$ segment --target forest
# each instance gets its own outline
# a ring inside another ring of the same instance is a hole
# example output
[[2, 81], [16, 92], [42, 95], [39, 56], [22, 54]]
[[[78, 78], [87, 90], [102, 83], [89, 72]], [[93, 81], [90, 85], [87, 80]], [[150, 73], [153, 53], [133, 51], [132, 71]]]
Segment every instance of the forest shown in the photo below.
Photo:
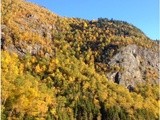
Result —
[[[2, 20], [1, 24], [2, 29], [1, 36], [1, 97], [1, 119], [4, 120], [159, 120], [159, 84], [152, 81], [159, 79], [158, 72], [148, 67], [149, 71], [146, 70], [143, 79], [147, 82], [143, 82], [134, 86], [134, 90], [130, 91], [125, 85], [116, 83], [106, 76], [111, 72], [124, 70], [119, 66], [110, 66], [109, 62], [111, 58], [123, 48], [129, 45], [135, 45], [143, 49], [146, 49], [154, 52], [158, 52], [158, 44], [149, 38], [139, 29], [133, 25], [126, 22], [112, 19], [102, 18], [95, 20], [87, 20], [79, 18], [72, 18], [62, 17], [51, 12], [45, 8], [23, 0], [2, 0], [1, 4], [2, 8]], [[113, 49], [107, 49], [109, 45], [111, 48], [116, 47]]]

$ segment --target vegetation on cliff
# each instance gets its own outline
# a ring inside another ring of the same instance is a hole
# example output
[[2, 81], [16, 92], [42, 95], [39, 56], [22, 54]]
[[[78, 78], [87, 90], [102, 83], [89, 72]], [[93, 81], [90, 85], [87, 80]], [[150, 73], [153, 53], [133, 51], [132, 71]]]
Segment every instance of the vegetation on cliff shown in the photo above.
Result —
[[[75, 119], [80, 120], [94, 120], [92, 119], [103, 120], [158, 120], [159, 116], [159, 91], [158, 84], [153, 84], [149, 82], [137, 85], [131, 93], [125, 86], [110, 81], [106, 76], [107, 73], [113, 70], [119, 70], [123, 69], [116, 66], [109, 67], [107, 63], [103, 63], [104, 58], [102, 56], [107, 54], [107, 58], [114, 56], [121, 47], [134, 44], [143, 48], [158, 51], [158, 44], [146, 37], [144, 33], [134, 26], [123, 21], [111, 20], [104, 18], [92, 21], [76, 18], [71, 18], [61, 17], [52, 13], [44, 8], [22, 0], [16, 0], [12, 1], [8, 0], [2, 0], [2, 46], [2, 52], [1, 50], [2, 57], [1, 61], [2, 65], [2, 91], [1, 106], [2, 112], [0, 117], [4, 120], [15, 120], [19, 119], [32, 120], [71, 120]], [[152, 73], [148, 73], [147, 79], [153, 80]], [[116, 49], [108, 49], [106, 51], [106, 46], [116, 46]]]

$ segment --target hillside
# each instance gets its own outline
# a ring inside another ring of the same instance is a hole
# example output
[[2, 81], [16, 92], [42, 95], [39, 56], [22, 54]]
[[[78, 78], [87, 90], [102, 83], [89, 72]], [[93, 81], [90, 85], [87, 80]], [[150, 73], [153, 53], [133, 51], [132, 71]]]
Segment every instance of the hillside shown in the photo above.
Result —
[[152, 40], [145, 35], [141, 30], [126, 22], [122, 21], [104, 18], [100, 18], [97, 20], [87, 20], [79, 18], [72, 18], [62, 17], [49, 11], [45, 8], [22, 0], [16, 0], [12, 1], [8, 0], [2, 0], [2, 31], [1, 35], [2, 73], [2, 108], [2, 120], [17, 120], [21, 119], [30, 120], [34, 119], [39, 120], [74, 120], [72, 119], [81, 120], [153, 120], [158, 120], [159, 116], [159, 74], [159, 47], [158, 42]]

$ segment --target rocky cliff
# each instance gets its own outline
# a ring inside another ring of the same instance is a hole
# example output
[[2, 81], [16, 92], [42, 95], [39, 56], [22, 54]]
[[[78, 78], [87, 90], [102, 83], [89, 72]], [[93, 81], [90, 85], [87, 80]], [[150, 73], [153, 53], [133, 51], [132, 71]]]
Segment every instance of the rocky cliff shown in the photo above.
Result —
[[[112, 20], [100, 18], [94, 21], [90, 21], [76, 18], [64, 18], [49, 12], [45, 8], [41, 8], [38, 6], [34, 7], [31, 3], [22, 4], [19, 0], [11, 4], [15, 10], [14, 12], [7, 8], [9, 13], [2, 13], [5, 14], [2, 23], [2, 35], [1, 42], [2, 40], [1, 49], [7, 51], [14, 52], [21, 56], [25, 56], [26, 54], [37, 55], [42, 55], [46, 57], [54, 57], [56, 49], [62, 49], [57, 47], [55, 40], [65, 39], [66, 44], [70, 44], [70, 47], [79, 55], [76, 57], [82, 56], [84, 57], [84, 61], [86, 61], [84, 53], [87, 54], [88, 50], [91, 49], [91, 54], [88, 63], [93, 61], [91, 61], [91, 55], [94, 60], [95, 67], [101, 63], [101, 70], [105, 73], [107, 78], [118, 83], [126, 86], [130, 85], [134, 86], [140, 82], [145, 82], [158, 83], [158, 75], [159, 67], [158, 69], [159, 59], [158, 54], [159, 52], [158, 47], [158, 43], [151, 40], [140, 30], [134, 26], [123, 21]], [[8, 14], [13, 14], [13, 16], [9, 18], [9, 21], [7, 21]], [[37, 13], [36, 9], [40, 9], [41, 12]], [[102, 69], [108, 69], [111, 70], [106, 72]], [[25, 8], [29, 7], [30, 5], [30, 9], [28, 9], [24, 12]], [[20, 7], [23, 14], [16, 9], [20, 9]], [[80, 51], [77, 51], [77, 47], [79, 47]], [[15, 6], [16, 2], [19, 6]], [[44, 12], [47, 14], [45, 18]], [[26, 6], [22, 8], [21, 6]], [[107, 66], [109, 68], [104, 68]], [[3, 8], [5, 9], [5, 5]], [[76, 46], [73, 44], [77, 44]]]
[[[158, 51], [155, 51], [148, 49], [143, 48], [136, 45], [127, 45], [127, 46], [120, 48], [117, 52], [112, 58], [110, 58], [107, 64], [108, 64], [111, 66], [116, 66], [120, 68], [117, 72], [116, 70], [106, 75], [110, 78], [115, 82], [122, 85], [129, 86], [129, 85], [134, 86], [141, 83], [149, 82], [153, 84], [158, 84], [159, 82], [159, 77], [158, 73], [159, 69], [159, 55]], [[153, 79], [150, 79], [151, 78]]]
[[77, 18], [69, 18], [56, 15], [45, 8], [22, 0], [2, 0], [2, 30], [1, 34], [2, 74], [2, 95], [1, 104], [2, 108], [1, 115], [3, 120], [36, 120], [102, 120], [159, 120], [159, 114], [159, 48], [158, 41], [154, 41], [149, 38], [139, 29], [133, 25], [123, 21], [104, 18], [100, 18], [96, 20], [88, 20]]

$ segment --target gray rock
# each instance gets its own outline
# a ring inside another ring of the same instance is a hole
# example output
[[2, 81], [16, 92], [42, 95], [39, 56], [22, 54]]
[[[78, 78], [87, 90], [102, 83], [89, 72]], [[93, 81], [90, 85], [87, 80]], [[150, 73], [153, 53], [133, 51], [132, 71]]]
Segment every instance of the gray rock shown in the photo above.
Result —
[[[117, 53], [111, 58], [107, 64], [110, 66], [117, 66], [121, 69], [119, 71], [115, 70], [106, 74], [109, 79], [119, 84], [126, 86], [126, 87], [130, 85], [133, 87], [140, 83], [145, 82], [155, 83], [158, 84], [159, 82], [158, 71], [159, 73], [159, 66], [158, 68], [159, 62], [159, 58], [158, 51], [155, 51], [148, 49], [143, 48], [136, 45], [129, 45], [119, 49]], [[152, 74], [158, 75], [157, 76], [158, 77], [153, 77]], [[147, 76], [150, 74], [150, 77]]]

